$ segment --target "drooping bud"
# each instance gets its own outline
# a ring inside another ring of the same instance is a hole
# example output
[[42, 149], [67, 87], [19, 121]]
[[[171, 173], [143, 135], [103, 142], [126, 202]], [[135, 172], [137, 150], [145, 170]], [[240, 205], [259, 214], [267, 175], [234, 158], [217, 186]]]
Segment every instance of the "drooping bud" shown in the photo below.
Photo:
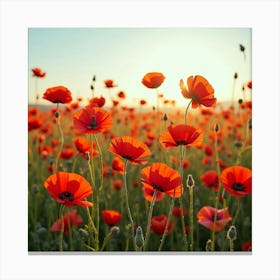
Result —
[[113, 226], [111, 229], [111, 233], [112, 235], [116, 235], [119, 234], [120, 230], [121, 229], [117, 226]]
[[143, 247], [144, 243], [144, 239], [143, 232], [141, 226], [138, 226], [136, 230], [135, 239], [136, 246], [140, 249]]
[[212, 242], [209, 238], [206, 243], [205, 249], [206, 251], [207, 252], [211, 251], [211, 244]]

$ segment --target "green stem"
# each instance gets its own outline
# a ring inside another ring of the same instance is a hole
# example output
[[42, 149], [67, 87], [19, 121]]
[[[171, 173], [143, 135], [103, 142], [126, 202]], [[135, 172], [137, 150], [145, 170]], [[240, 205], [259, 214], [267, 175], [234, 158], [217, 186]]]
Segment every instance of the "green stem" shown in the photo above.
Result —
[[212, 234], [211, 241], [211, 250], [214, 251], [215, 249], [215, 232], [216, 228], [217, 216], [218, 207], [219, 199], [222, 188], [220, 177], [221, 176], [221, 172], [219, 162], [219, 156], [217, 144], [217, 132], [216, 130], [214, 146], [216, 159], [216, 165], [218, 176], [218, 184], [219, 186], [216, 198], [215, 205], [215, 214], [213, 224]]
[[188, 250], [188, 244], [185, 231], [185, 225], [183, 211], [183, 203], [182, 199], [183, 189], [183, 160], [184, 154], [183, 145], [180, 145], [180, 173], [182, 180], [181, 189], [180, 187], [181, 192], [181, 196], [179, 197], [180, 213], [181, 211], [180, 216], [182, 228], [183, 239], [184, 245], [185, 250]]
[[234, 240], [233, 239], [229, 239], [230, 245], [230, 251], [233, 252], [234, 252]]
[[193, 246], [194, 248], [193, 242], [194, 244], [194, 239], [193, 234], [194, 228], [193, 223], [194, 225], [193, 218], [193, 187], [189, 187], [190, 201], [189, 211], [190, 225], [190, 243], [189, 245], [190, 251], [193, 251]]
[[65, 215], [67, 215], [67, 222], [69, 233], [69, 241], [70, 251], [74, 250], [73, 249], [72, 238], [72, 231], [70, 221], [69, 212]]
[[[54, 169], [56, 174], [57, 170], [58, 172], [59, 164], [59, 160], [61, 152], [63, 148], [64, 143], [64, 139], [63, 132], [61, 126], [60, 120], [60, 116], [58, 115], [56, 119], [59, 133], [60, 139], [60, 146], [56, 159], [55, 169]], [[58, 114], [58, 109], [59, 103], [57, 103], [57, 112]]]
[[157, 194], [157, 190], [155, 190], [153, 194], [152, 200], [150, 206], [148, 216], [147, 227], [145, 240], [143, 248], [143, 251], [147, 251], [149, 240], [150, 234], [151, 222], [153, 209], [155, 202], [155, 201]]
[[241, 199], [237, 198], [237, 209], [234, 217], [232, 221], [232, 225], [235, 225], [236, 220], [238, 216], [240, 209], [240, 200]]
[[[167, 222], [165, 227], [163, 236], [162, 237], [158, 251], [161, 251], [166, 237], [167, 235], [168, 230], [168, 226], [170, 222], [172, 210], [174, 206], [175, 196], [175, 195], [173, 195], [170, 206], [168, 215]], [[175, 190], [174, 189], [174, 194], [175, 194]]]
[[130, 209], [129, 204], [128, 196], [127, 183], [127, 165], [128, 161], [126, 160], [125, 159], [124, 170], [124, 175], [123, 173], [124, 181], [124, 185], [125, 195], [126, 205], [127, 211], [131, 226], [131, 230], [133, 245], [135, 252], [137, 249], [137, 247], [135, 243], [134, 232], [134, 224]]
[[188, 104], [186, 108], [185, 115], [185, 125], [187, 125], [187, 113], [190, 106], [192, 102], [192, 99]]
[[100, 251], [103, 251], [107, 243], [110, 239], [112, 234], [111, 231], [105, 236], [105, 237], [102, 245]]
[[59, 247], [59, 251], [61, 251], [62, 253], [63, 249], [63, 241], [64, 225], [64, 221], [63, 217], [64, 205], [61, 205], [60, 210], [60, 214], [59, 214], [61, 218], [61, 227], [60, 238]]

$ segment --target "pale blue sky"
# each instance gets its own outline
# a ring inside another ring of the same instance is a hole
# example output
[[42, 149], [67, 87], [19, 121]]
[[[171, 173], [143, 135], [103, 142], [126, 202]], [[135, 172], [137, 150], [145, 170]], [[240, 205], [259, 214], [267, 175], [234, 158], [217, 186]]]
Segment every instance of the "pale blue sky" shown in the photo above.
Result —
[[[233, 76], [236, 71], [240, 75], [236, 88], [238, 92], [243, 83], [251, 79], [251, 29], [247, 28], [30, 28], [28, 33], [29, 39], [29, 53], [28, 57], [29, 69], [29, 102], [33, 102], [35, 98], [34, 81], [30, 69], [38, 66], [48, 73], [46, 78], [39, 81], [39, 89], [42, 94], [46, 88], [59, 85], [67, 86], [71, 91], [74, 98], [81, 96], [86, 99], [91, 96], [90, 85], [92, 76], [96, 75], [95, 95], [107, 96], [107, 91], [104, 87], [103, 81], [108, 78], [112, 78], [119, 87], [113, 90], [113, 94], [121, 90], [125, 91], [128, 97], [127, 101], [131, 104], [137, 102], [141, 97], [149, 100], [151, 105], [155, 101], [154, 90], [147, 89], [141, 83], [142, 77], [148, 72], [161, 72], [167, 77], [159, 89], [168, 99], [176, 99], [180, 105], [184, 105], [188, 102], [181, 96], [179, 85], [180, 78], [186, 80], [189, 75], [203, 75], [213, 85], [218, 101], [230, 100], [232, 90]], [[246, 46], [246, 62], [239, 48], [239, 44]], [[241, 91], [236, 94], [242, 97]], [[48, 104], [47, 100], [42, 102]]]

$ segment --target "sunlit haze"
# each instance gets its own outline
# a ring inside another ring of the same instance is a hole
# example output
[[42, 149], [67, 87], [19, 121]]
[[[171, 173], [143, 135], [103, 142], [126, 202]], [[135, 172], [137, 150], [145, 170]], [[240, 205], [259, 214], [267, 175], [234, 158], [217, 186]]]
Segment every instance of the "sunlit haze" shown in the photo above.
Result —
[[[155, 104], [155, 90], [146, 88], [140, 81], [147, 72], [162, 72], [166, 78], [164, 82], [159, 88], [159, 92], [164, 94], [164, 98], [174, 100], [181, 106], [187, 105], [187, 100], [182, 97], [179, 86], [180, 79], [186, 80], [190, 75], [202, 75], [208, 80], [215, 90], [215, 96], [219, 102], [231, 100], [234, 74], [238, 72], [238, 78], [236, 82], [236, 98], [242, 98], [242, 85], [251, 79], [251, 29], [247, 28], [30, 28], [28, 33], [29, 43], [28, 49], [29, 79], [29, 103], [35, 103], [35, 79], [32, 75], [31, 68], [38, 67], [47, 72], [46, 77], [38, 81], [39, 100], [40, 104], [50, 104], [41, 98], [46, 88], [62, 85], [68, 88], [72, 92], [73, 100], [81, 96], [85, 101], [93, 95], [90, 88], [94, 74], [96, 78], [94, 95], [107, 97], [108, 102], [108, 89], [104, 87], [104, 79], [111, 79], [119, 86], [111, 89], [111, 93], [114, 98], [119, 91], [124, 91], [127, 97], [124, 103], [128, 105], [138, 105], [141, 98], [146, 99], [149, 105]], [[245, 47], [245, 52], [240, 51], [240, 43]]]

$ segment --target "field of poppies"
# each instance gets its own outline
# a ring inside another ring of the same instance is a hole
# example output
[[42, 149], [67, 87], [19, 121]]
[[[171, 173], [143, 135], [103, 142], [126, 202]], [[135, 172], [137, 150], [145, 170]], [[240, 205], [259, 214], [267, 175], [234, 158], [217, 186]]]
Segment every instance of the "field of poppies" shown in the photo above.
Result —
[[[174, 91], [182, 94], [187, 101], [184, 108], [178, 106], [175, 101], [166, 99], [160, 89], [165, 79], [164, 72], [151, 72], [144, 75], [142, 79], [143, 90], [148, 90], [157, 96], [157, 104], [150, 104], [143, 98], [133, 106], [124, 106], [123, 102], [129, 94], [119, 89], [115, 81], [110, 79], [104, 81], [104, 96], [96, 96], [94, 89], [96, 76], [93, 76], [91, 85], [92, 95], [86, 100], [79, 98], [74, 100], [70, 89], [61, 85], [48, 88], [42, 93], [37, 93], [37, 100], [44, 99], [48, 101], [50, 106], [46, 109], [37, 103], [29, 106], [28, 117], [28, 251], [86, 251], [90, 252], [161, 251], [197, 251], [202, 252], [251, 251], [252, 247], [252, 122], [251, 81], [245, 81], [242, 89], [244, 98], [237, 100], [233, 97], [229, 105], [219, 102], [215, 96], [215, 90], [207, 78], [199, 75], [190, 76], [174, 85]], [[32, 69], [33, 78], [38, 84], [47, 74], [38, 67]], [[236, 72], [233, 76], [233, 84], [238, 77]]]

